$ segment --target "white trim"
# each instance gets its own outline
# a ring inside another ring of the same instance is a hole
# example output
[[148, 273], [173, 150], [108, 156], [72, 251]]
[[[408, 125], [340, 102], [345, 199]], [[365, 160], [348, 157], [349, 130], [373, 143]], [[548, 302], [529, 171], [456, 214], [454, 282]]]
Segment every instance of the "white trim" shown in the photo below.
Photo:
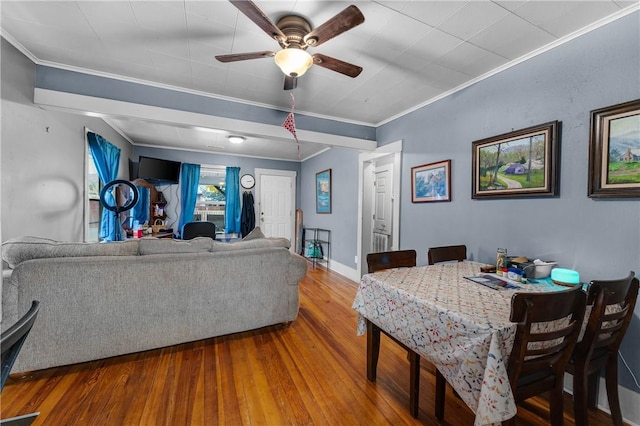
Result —
[[[105, 78], [152, 87], [170, 90], [225, 101], [286, 112], [291, 110], [288, 108], [268, 104], [201, 91], [137, 78], [124, 76], [107, 72], [101, 71], [40, 59], [4, 30], [0, 27], [0, 35], [36, 65], [43, 66]], [[356, 125], [369, 126], [374, 126], [373, 123], [347, 119], [300, 110], [295, 112], [306, 116], [342, 122]]]
[[[257, 134], [268, 138], [281, 139], [287, 137], [289, 131], [278, 125], [273, 125], [209, 115], [160, 107], [62, 92], [46, 89], [34, 88], [34, 103], [40, 106], [72, 111], [81, 114], [135, 118], [166, 123], [218, 129], [249, 134]], [[299, 129], [297, 129], [297, 135], [300, 141], [365, 150], [370, 151], [377, 147], [376, 141]]]
[[[312, 117], [331, 120], [359, 125], [378, 127], [451, 95], [485, 79], [541, 54], [630, 14], [640, 9], [640, 3], [636, 3], [544, 46], [533, 51], [459, 86], [426, 101], [376, 123], [365, 122], [301, 111], [299, 113]], [[55, 68], [108, 78], [128, 82], [202, 96], [210, 98], [230, 101], [243, 104], [283, 111], [289, 111], [287, 109], [273, 105], [266, 104], [194, 90], [115, 74], [47, 61], [39, 59], [21, 44], [7, 33], [4, 29], [0, 28], [0, 34], [5, 39], [35, 64]]]
[[399, 113], [392, 116], [375, 124], [375, 128], [395, 120], [401, 117], [438, 101], [490, 77], [555, 48], [583, 35], [628, 15], [640, 9], [640, 2], [621, 10], [574, 32], [511, 61], [482, 75], [464, 83], [458, 86]]
[[360, 276], [357, 270], [353, 268], [344, 265], [340, 263], [333, 260], [328, 260], [329, 269], [344, 276], [349, 279], [357, 283], [360, 281]]
[[[358, 215], [357, 238], [357, 270], [363, 273], [365, 272], [364, 267], [365, 262], [362, 261], [363, 249], [362, 244], [363, 236], [364, 192], [365, 190], [364, 185], [366, 180], [364, 175], [365, 163], [371, 162], [376, 159], [389, 155], [394, 155], [393, 198], [394, 198], [392, 218], [393, 216], [392, 231], [392, 250], [398, 250], [400, 245], [399, 234], [400, 236], [400, 216], [401, 194], [401, 162], [403, 141], [399, 140], [394, 142], [384, 145], [372, 152], [365, 152], [360, 154], [358, 159], [359, 165], [358, 175], [359, 179], [358, 190]], [[357, 279], [359, 282], [360, 276], [360, 272]]]

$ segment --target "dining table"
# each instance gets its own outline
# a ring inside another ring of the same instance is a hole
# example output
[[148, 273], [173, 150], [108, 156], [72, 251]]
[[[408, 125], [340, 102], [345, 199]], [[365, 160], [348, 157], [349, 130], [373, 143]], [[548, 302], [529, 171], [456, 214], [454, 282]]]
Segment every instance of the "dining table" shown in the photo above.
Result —
[[[475, 414], [474, 426], [497, 424], [516, 415], [516, 406], [507, 373], [507, 364], [515, 336], [516, 324], [509, 321], [512, 295], [516, 292], [535, 292], [558, 291], [568, 288], [554, 284], [550, 279], [527, 283], [509, 282], [508, 288], [491, 288], [469, 279], [481, 275], [482, 262], [464, 261], [424, 266], [388, 269], [363, 275], [352, 306], [358, 312], [357, 335], [365, 335], [368, 320], [400, 343], [435, 365], [459, 396]], [[378, 355], [367, 353], [368, 357]]]

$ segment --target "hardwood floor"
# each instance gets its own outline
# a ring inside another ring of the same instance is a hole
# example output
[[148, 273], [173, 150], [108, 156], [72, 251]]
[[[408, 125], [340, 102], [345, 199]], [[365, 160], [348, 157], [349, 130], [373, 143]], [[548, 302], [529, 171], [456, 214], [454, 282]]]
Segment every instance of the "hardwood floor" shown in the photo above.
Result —
[[[10, 376], [1, 396], [1, 418], [40, 411], [34, 425], [300, 425], [316, 424], [343, 425], [424, 424], [473, 425], [474, 415], [448, 388], [445, 422], [438, 422], [434, 416], [434, 376], [424, 369], [421, 376], [419, 420], [411, 418], [408, 409], [409, 366], [406, 352], [383, 335], [377, 380], [374, 384], [366, 380], [366, 336], [356, 337], [356, 312], [350, 309], [358, 284], [321, 267], [310, 270], [300, 286], [300, 311], [298, 319], [289, 326], [278, 326], [109, 359]], [[548, 406], [543, 399], [534, 399], [532, 407], [540, 416], [519, 407], [518, 425], [545, 425]], [[590, 425], [612, 425], [607, 413], [598, 412], [589, 414]], [[566, 398], [565, 411], [566, 425], [574, 425], [570, 400]]]

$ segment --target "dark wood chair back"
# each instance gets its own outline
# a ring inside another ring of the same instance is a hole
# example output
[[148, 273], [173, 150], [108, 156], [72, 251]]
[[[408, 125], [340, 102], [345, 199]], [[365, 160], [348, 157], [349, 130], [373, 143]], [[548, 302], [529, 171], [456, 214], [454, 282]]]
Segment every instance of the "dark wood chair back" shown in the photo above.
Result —
[[0, 390], [3, 388], [15, 361], [23, 344], [33, 325], [37, 316], [39, 309], [39, 301], [33, 301], [30, 309], [26, 314], [2, 333], [0, 338], [1, 358], [1, 373]]
[[[580, 333], [586, 306], [586, 294], [579, 285], [568, 290], [544, 293], [515, 293], [512, 297], [510, 321], [518, 323], [513, 347], [507, 367], [509, 379], [516, 402], [520, 402], [533, 396], [546, 392], [550, 392], [551, 425], [561, 425], [563, 421], [563, 382], [564, 372]], [[547, 331], [538, 323], [560, 321], [568, 318], [568, 322], [558, 328], [554, 326]]]
[[456, 260], [460, 262], [466, 259], [467, 257], [466, 245], [454, 245], [452, 246], [432, 247], [428, 249], [427, 258], [428, 256], [428, 264], [432, 265], [440, 262]]
[[394, 251], [371, 253], [367, 255], [367, 259], [368, 273], [372, 273], [381, 270], [402, 267], [412, 267], [416, 266], [417, 254], [415, 250], [397, 250], [399, 251]]
[[[512, 350], [508, 360], [507, 370], [514, 399], [519, 402], [539, 394], [550, 392], [551, 425], [563, 424], [563, 383], [564, 371], [577, 340], [583, 321], [586, 304], [586, 294], [579, 285], [570, 289], [556, 292], [536, 293], [516, 293], [512, 296], [510, 321], [517, 323], [517, 327]], [[442, 420], [444, 415], [446, 380], [440, 372], [436, 371], [436, 398], [435, 410], [436, 418]], [[552, 322], [559, 321], [546, 330], [537, 323]], [[515, 425], [515, 417], [502, 424]]]
[[639, 282], [632, 270], [626, 278], [611, 280], [597, 280], [591, 281], [586, 302], [591, 309], [583, 338], [576, 345], [566, 371], [574, 376], [573, 387], [574, 392], [576, 425], [587, 425], [587, 406], [595, 408], [596, 404], [600, 369], [606, 368], [605, 378], [611, 414], [615, 425], [623, 425], [618, 395], [617, 353], [633, 316], [639, 290]]

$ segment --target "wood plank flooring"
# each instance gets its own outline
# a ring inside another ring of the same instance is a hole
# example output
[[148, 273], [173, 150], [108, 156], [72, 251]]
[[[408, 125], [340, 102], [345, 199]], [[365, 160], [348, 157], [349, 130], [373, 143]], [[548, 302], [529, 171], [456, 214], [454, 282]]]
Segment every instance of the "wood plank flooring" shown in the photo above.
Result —
[[[408, 391], [409, 367], [406, 352], [383, 335], [377, 379], [374, 384], [366, 380], [366, 336], [356, 337], [356, 313], [351, 308], [358, 284], [321, 267], [311, 268], [300, 286], [300, 311], [298, 319], [289, 326], [278, 326], [98, 361], [10, 376], [1, 396], [0, 419], [36, 411], [41, 413], [33, 425], [387, 425], [473, 425], [474, 415], [448, 388], [444, 423], [434, 419], [434, 375], [425, 368], [421, 376], [419, 420], [413, 419], [408, 412]], [[546, 425], [547, 401], [537, 398], [532, 400], [531, 411], [519, 408], [517, 425]], [[593, 425], [611, 425], [611, 419], [605, 412], [590, 413], [589, 422]], [[573, 425], [572, 405], [568, 396], [565, 408], [565, 425]]]

